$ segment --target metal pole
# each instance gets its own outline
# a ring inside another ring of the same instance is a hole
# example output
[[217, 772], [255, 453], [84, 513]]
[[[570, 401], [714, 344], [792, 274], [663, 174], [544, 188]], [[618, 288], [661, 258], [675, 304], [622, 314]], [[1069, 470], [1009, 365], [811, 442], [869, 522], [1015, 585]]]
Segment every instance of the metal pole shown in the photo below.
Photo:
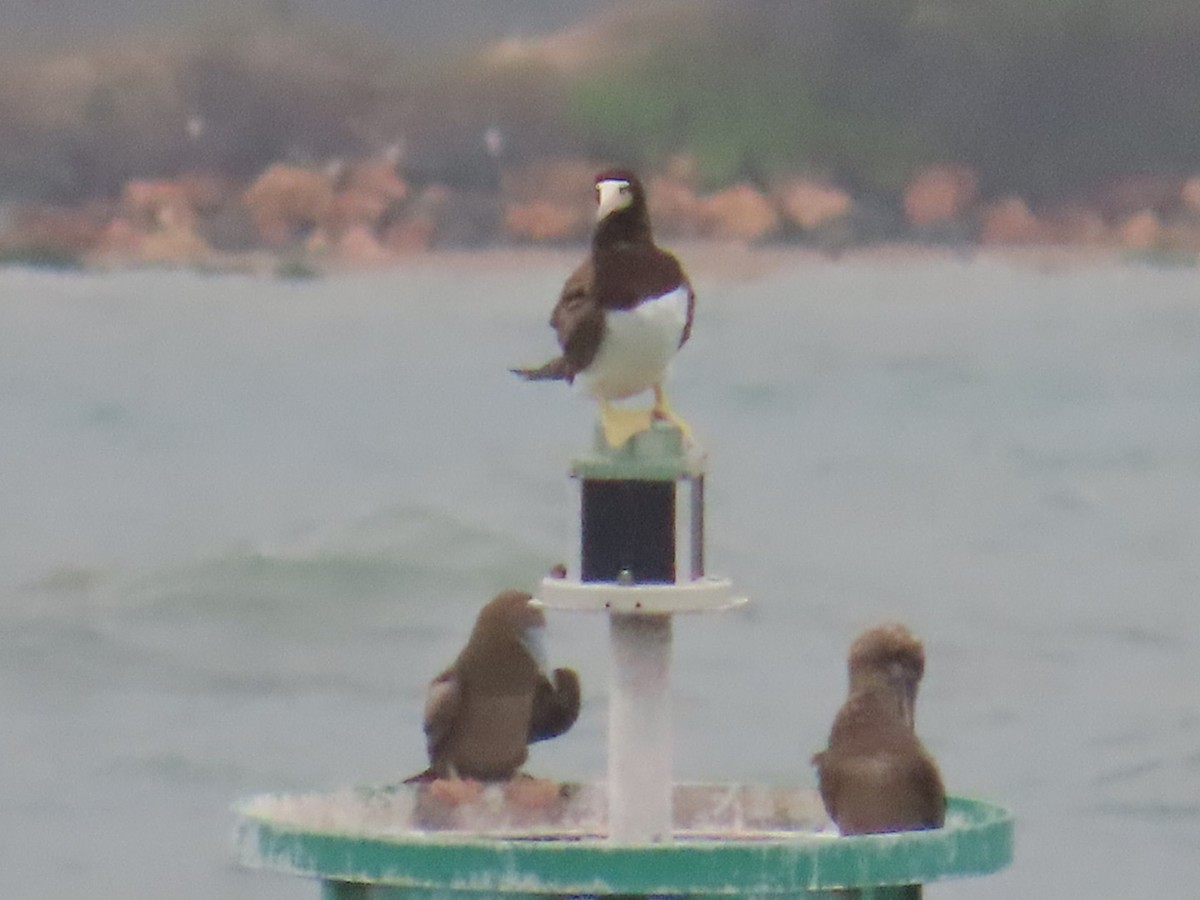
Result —
[[672, 753], [669, 678], [672, 632], [672, 616], [614, 613], [610, 614], [610, 637], [612, 656], [608, 766], [609, 840], [618, 843], [662, 843], [672, 839]]

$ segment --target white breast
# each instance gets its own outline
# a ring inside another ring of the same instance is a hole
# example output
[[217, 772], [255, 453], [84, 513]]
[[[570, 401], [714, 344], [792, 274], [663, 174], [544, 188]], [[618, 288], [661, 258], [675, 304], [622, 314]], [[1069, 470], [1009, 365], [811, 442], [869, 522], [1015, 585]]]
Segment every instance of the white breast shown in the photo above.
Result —
[[677, 351], [686, 325], [689, 290], [685, 284], [667, 293], [642, 303], [631, 310], [609, 312], [603, 341], [594, 361], [579, 377], [580, 384], [590, 395], [609, 400], [626, 398], [646, 390], [662, 381], [669, 363]]

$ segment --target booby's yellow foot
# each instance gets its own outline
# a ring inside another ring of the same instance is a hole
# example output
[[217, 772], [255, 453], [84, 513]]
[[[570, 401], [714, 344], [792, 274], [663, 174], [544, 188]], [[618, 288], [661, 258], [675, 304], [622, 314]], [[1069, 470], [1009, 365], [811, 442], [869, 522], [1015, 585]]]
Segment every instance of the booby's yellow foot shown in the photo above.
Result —
[[609, 447], [616, 449], [622, 446], [635, 435], [651, 427], [653, 419], [652, 411], [648, 409], [628, 409], [616, 407], [606, 403], [600, 403], [600, 420], [605, 439]]
[[688, 424], [671, 409], [653, 411], [653, 415], [654, 419], [668, 422], [677, 428], [680, 432], [684, 446], [690, 446], [693, 442], [692, 430]]
[[445, 804], [451, 806], [457, 806], [477, 800], [481, 794], [483, 789], [482, 783], [471, 779], [464, 779], [451, 778], [434, 780], [428, 788], [430, 795]]
[[653, 419], [668, 422], [679, 429], [684, 446], [689, 446], [694, 442], [691, 428], [670, 406], [661, 387], [655, 387], [655, 404], [651, 412]]

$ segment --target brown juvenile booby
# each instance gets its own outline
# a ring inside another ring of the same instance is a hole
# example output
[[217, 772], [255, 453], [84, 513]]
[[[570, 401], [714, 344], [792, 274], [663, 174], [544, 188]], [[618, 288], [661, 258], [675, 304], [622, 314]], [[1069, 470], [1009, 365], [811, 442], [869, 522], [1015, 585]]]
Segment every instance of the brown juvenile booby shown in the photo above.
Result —
[[[606, 441], [615, 448], [649, 425], [654, 418], [670, 420], [687, 433], [687, 427], [670, 409], [663, 388], [667, 365], [690, 336], [695, 305], [694, 292], [677, 259], [654, 243], [643, 186], [637, 177], [627, 170], [608, 170], [596, 176], [597, 221], [588, 258], [568, 277], [550, 319], [563, 354], [537, 368], [512, 370], [529, 380], [557, 379], [573, 383], [577, 377], [583, 389], [597, 400]], [[610, 402], [631, 397], [651, 389], [655, 399], [651, 410], [628, 410], [615, 407]]]
[[460, 777], [480, 781], [501, 781], [511, 779], [527, 758], [527, 744], [561, 735], [575, 723], [580, 709], [580, 684], [577, 674], [570, 668], [556, 668], [549, 678], [543, 670], [542, 636], [545, 624], [544, 614], [527, 592], [503, 591], [481, 609], [467, 643], [452, 665], [430, 682], [424, 714], [424, 728], [430, 765], [426, 771], [409, 779], [408, 783]]
[[818, 772], [820, 794], [829, 815], [843, 835], [934, 829], [944, 826], [946, 797], [938, 767], [915, 733], [914, 714], [917, 689], [925, 668], [922, 643], [902, 624], [889, 624], [867, 630], [854, 641], [849, 652], [849, 695], [834, 720], [827, 748], [812, 758]]

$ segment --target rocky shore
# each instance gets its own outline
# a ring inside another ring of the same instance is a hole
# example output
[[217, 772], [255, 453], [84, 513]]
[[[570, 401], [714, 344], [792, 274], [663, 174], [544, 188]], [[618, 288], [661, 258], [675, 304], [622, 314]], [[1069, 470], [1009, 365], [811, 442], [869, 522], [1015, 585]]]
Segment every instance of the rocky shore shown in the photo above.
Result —
[[[288, 276], [389, 265], [435, 250], [571, 246], [586, 242], [592, 222], [591, 178], [606, 161], [585, 159], [555, 160], [501, 171], [496, 189], [465, 189], [408, 179], [400, 162], [384, 159], [362, 159], [319, 168], [274, 163], [246, 184], [213, 174], [195, 173], [168, 180], [130, 180], [115, 200], [74, 207], [27, 206], [0, 212], [0, 261], [100, 269], [149, 266], [268, 271]], [[808, 248], [828, 256], [883, 245], [1001, 248], [1063, 248], [1110, 253], [1160, 254], [1193, 263], [1200, 254], [1200, 175], [1190, 178], [1155, 176], [1120, 179], [1091, 194], [1036, 207], [1020, 196], [985, 196], [977, 173], [962, 164], [935, 165], [919, 171], [895, 197], [861, 197], [830, 181], [796, 176], [766, 186], [742, 182], [714, 191], [701, 191], [689, 161], [675, 158], [665, 171], [645, 173], [653, 219], [663, 240], [712, 242], [748, 247]]]
[[1200, 152], [1190, 136], [1200, 84], [1193, 50], [1200, 37], [1200, 5], [1008, 0], [1001, 4], [854, 2], [783, 4], [770, 0], [618, 1], [569, 27], [473, 45], [432, 46], [407, 35], [384, 37], [330, 18], [285, 16], [279, 3], [156, 35], [149, 33], [0, 58], [0, 262], [85, 267], [166, 266], [308, 274], [392, 263], [455, 249], [579, 246], [591, 231], [593, 174], [616, 161], [635, 165], [646, 183], [657, 233], [665, 240], [840, 255], [911, 247], [1124, 255], [1193, 265], [1200, 254]]

